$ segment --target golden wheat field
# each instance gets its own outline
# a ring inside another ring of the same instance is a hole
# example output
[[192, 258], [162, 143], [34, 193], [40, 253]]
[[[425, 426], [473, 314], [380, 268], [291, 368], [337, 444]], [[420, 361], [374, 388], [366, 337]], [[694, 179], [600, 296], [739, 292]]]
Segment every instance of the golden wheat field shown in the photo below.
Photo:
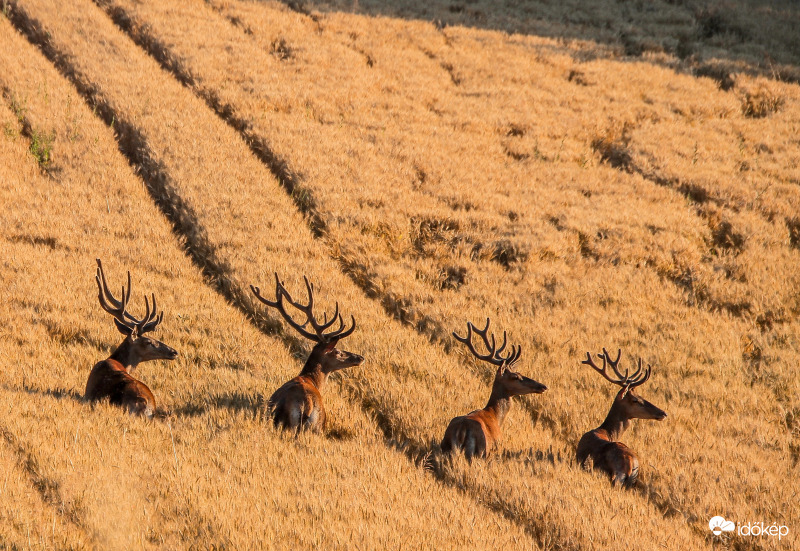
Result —
[[[277, 2], [234, 0], [3, 0], [0, 31], [0, 549], [677, 549], [800, 549], [800, 6], [791, 0], [490, 2], [483, 0]], [[250, 284], [274, 292], [274, 272], [301, 298], [304, 274], [314, 283], [317, 308], [355, 316], [358, 328], [338, 347], [365, 356], [364, 364], [334, 374], [322, 390], [329, 419], [324, 432], [292, 434], [274, 428], [266, 405], [273, 391], [299, 372], [312, 346], [251, 294]], [[123, 339], [98, 303], [94, 259], [100, 258], [115, 293], [131, 270], [133, 313], [144, 312], [144, 293], [154, 293], [165, 317], [153, 336], [179, 351], [177, 360], [144, 362], [134, 372], [155, 394], [158, 412], [150, 422], [107, 404], [82, 400], [91, 366], [108, 357]], [[546, 393], [515, 398], [498, 448], [486, 458], [443, 457], [439, 444], [450, 419], [485, 406], [495, 372], [450, 336], [487, 319], [523, 351], [516, 370], [548, 386]], [[639, 455], [640, 477], [635, 489], [613, 488], [606, 475], [584, 471], [575, 461], [576, 442], [605, 418], [617, 389], [580, 362], [603, 348], [621, 349], [623, 369], [641, 358], [654, 369], [638, 394], [669, 413], [663, 421], [635, 420], [621, 439]], [[708, 523], [716, 515], [736, 523], [735, 531], [714, 535]], [[782, 532], [754, 535], [753, 525]]]

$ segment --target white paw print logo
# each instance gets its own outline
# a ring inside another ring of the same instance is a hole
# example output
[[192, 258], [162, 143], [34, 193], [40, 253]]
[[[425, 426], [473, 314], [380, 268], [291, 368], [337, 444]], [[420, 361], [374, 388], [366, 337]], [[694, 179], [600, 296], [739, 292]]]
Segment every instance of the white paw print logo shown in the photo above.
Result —
[[723, 517], [719, 516], [715, 516], [710, 519], [709, 524], [710, 529], [714, 535], [719, 536], [723, 532], [731, 532], [735, 530], [735, 526], [734, 522], [730, 521], [726, 521]]

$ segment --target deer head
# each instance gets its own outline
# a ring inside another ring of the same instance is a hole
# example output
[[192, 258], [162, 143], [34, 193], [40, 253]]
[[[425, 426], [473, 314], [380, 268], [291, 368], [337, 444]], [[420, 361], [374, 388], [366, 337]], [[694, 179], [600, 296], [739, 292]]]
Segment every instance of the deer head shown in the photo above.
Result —
[[99, 293], [98, 297], [101, 307], [107, 312], [112, 315], [117, 329], [125, 336], [125, 340], [115, 353], [119, 352], [125, 356], [121, 360], [124, 365], [132, 369], [141, 361], [164, 359], [172, 360], [178, 356], [178, 352], [164, 343], [144, 335], [155, 329], [163, 319], [163, 311], [157, 315], [156, 295], [152, 294], [152, 310], [148, 299], [145, 294], [146, 312], [143, 318], [138, 319], [129, 313], [127, 309], [131, 294], [131, 279], [130, 272], [127, 273], [127, 288], [123, 285], [121, 293], [121, 300], [117, 300], [109, 290], [100, 259], [96, 259], [98, 267], [96, 277]]
[[[276, 288], [276, 301], [269, 301], [261, 296], [259, 287], [251, 286], [251, 290], [258, 299], [266, 305], [277, 309], [287, 323], [296, 330], [299, 334], [315, 343], [306, 365], [313, 365], [318, 363], [323, 373], [327, 374], [342, 369], [359, 365], [363, 362], [363, 357], [357, 354], [337, 349], [337, 345], [340, 340], [352, 334], [355, 328], [355, 319], [351, 315], [351, 326], [346, 329], [337, 301], [335, 305], [335, 310], [329, 321], [327, 313], [323, 313], [323, 321], [319, 322], [313, 312], [313, 286], [304, 275], [304, 280], [307, 288], [308, 300], [306, 304], [294, 301], [275, 272]], [[305, 315], [305, 320], [302, 324], [295, 321], [285, 308], [284, 299], [293, 307]], [[333, 330], [325, 333], [338, 321], [338, 326]], [[306, 329], [309, 324], [313, 332]]]
[[[620, 373], [618, 366], [622, 350], [618, 348], [618, 355], [614, 361], [604, 347], [603, 352], [597, 356], [603, 360], [603, 367], [599, 368], [592, 360], [591, 354], [587, 352], [587, 359], [581, 362], [591, 367], [610, 382], [621, 387], [616, 396], [612, 408], [615, 407], [622, 411], [627, 419], [649, 419], [662, 420], [668, 416], [665, 412], [648, 401], [641, 398], [634, 393], [635, 388], [642, 385], [649, 379], [651, 372], [651, 367], [649, 363], [643, 373], [642, 358], [638, 358], [638, 369], [632, 374], [626, 369], [625, 374]], [[606, 371], [607, 365], [611, 367], [616, 377], [612, 378]]]
[[[515, 372], [511, 368], [519, 359], [521, 355], [521, 346], [512, 345], [510, 350], [506, 355], [502, 355], [507, 345], [507, 336], [504, 330], [502, 343], [498, 349], [494, 334], [488, 335], [490, 320], [488, 317], [484, 330], [477, 329], [471, 322], [467, 322], [467, 335], [463, 338], [453, 331], [452, 335], [460, 342], [466, 344], [471, 353], [478, 359], [489, 363], [497, 367], [493, 388], [500, 391], [507, 396], [514, 396], [535, 393], [542, 393], [547, 390], [546, 386], [532, 379]], [[480, 336], [487, 353], [482, 355], [476, 351], [472, 341], [473, 333]]]

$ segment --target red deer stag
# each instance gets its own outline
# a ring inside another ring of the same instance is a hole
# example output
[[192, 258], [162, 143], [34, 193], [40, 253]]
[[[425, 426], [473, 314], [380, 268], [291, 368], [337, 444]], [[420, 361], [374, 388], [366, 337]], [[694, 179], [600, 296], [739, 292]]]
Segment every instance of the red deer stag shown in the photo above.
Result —
[[[475, 456], [485, 456], [494, 448], [502, 435], [501, 426], [511, 406], [511, 398], [515, 396], [536, 393], [542, 393], [547, 390], [546, 386], [532, 379], [525, 377], [510, 369], [517, 361], [521, 354], [521, 347], [512, 345], [510, 352], [505, 356], [501, 355], [507, 346], [506, 332], [503, 333], [503, 342], [498, 350], [494, 334], [487, 337], [490, 321], [488, 317], [486, 327], [480, 331], [468, 321], [466, 337], [461, 337], [454, 332], [453, 336], [460, 342], [465, 343], [474, 356], [497, 367], [491, 395], [485, 408], [452, 419], [447, 428], [441, 443], [442, 452], [448, 453], [454, 450], [462, 450], [469, 461]], [[472, 342], [473, 332], [480, 336], [488, 353], [481, 356], [475, 349]]]
[[175, 359], [178, 355], [177, 351], [161, 342], [144, 335], [154, 330], [163, 318], [163, 312], [157, 316], [156, 296], [152, 295], [152, 310], [145, 294], [146, 312], [142, 319], [138, 319], [126, 311], [131, 293], [131, 277], [128, 271], [127, 292], [125, 286], [122, 287], [121, 300], [117, 300], [108, 289], [101, 262], [98, 258], [96, 279], [99, 291], [100, 306], [113, 317], [116, 327], [126, 337], [109, 358], [96, 364], [89, 375], [85, 392], [85, 399], [91, 403], [108, 397], [111, 404], [122, 406], [131, 414], [143, 415], [151, 419], [155, 411], [155, 399], [149, 387], [129, 374], [142, 362], [161, 359]]
[[[355, 319], [351, 315], [352, 325], [346, 330], [337, 302], [330, 322], [325, 314], [321, 324], [313, 313], [313, 287], [304, 275], [308, 296], [308, 303], [304, 305], [293, 300], [276, 274], [276, 300], [272, 302], [262, 297], [258, 287], [251, 286], [251, 290], [258, 299], [268, 306], [276, 308], [289, 325], [304, 337], [316, 343], [313, 348], [299, 375], [287, 382], [274, 392], [270, 398], [268, 404], [275, 426], [298, 432], [305, 428], [319, 433], [326, 427], [326, 413], [320, 392], [329, 374], [338, 370], [359, 365], [364, 361], [362, 356], [335, 348], [338, 341], [350, 335], [355, 330]], [[306, 319], [302, 324], [296, 322], [285, 310], [284, 299], [292, 306], [305, 315]], [[324, 333], [338, 320], [338, 328], [328, 333]], [[313, 333], [304, 328], [310, 324]]]
[[[618, 350], [617, 360], [612, 360], [604, 347], [603, 352], [597, 356], [603, 360], [603, 368], [598, 368], [592, 360], [591, 354], [587, 352], [587, 359], [580, 363], [588, 365], [610, 382], [623, 388], [617, 394], [605, 420], [598, 428], [584, 434], [578, 444], [576, 457], [579, 464], [588, 470], [588, 460], [591, 456], [593, 466], [608, 474], [614, 486], [623, 485], [630, 488], [636, 484], [639, 470], [638, 457], [629, 447], [618, 441], [622, 434], [630, 425], [632, 418], [662, 420], [667, 417], [666, 413], [651, 403], [637, 396], [632, 390], [645, 383], [650, 378], [651, 366], [642, 371], [642, 360], [638, 359], [638, 369], [630, 376], [627, 368], [623, 376], [617, 366], [622, 352]], [[607, 363], [613, 369], [616, 379], [611, 377], [606, 371]]]

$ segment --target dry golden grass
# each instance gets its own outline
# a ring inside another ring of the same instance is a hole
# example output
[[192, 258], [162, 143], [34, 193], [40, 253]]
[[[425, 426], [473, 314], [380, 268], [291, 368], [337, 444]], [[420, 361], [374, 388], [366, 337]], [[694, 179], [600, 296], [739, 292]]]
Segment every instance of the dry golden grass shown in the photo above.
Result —
[[[25, 124], [3, 105], [2, 187], [3, 292], [2, 421], [3, 476], [0, 541], [10, 548], [251, 547], [299, 547], [351, 548], [353, 541], [370, 548], [454, 546], [479, 549], [487, 545], [535, 545], [520, 528], [474, 504], [467, 496], [441, 485], [378, 437], [374, 423], [357, 408], [339, 398], [333, 384], [327, 401], [335, 419], [331, 437], [304, 435], [298, 439], [276, 433], [263, 418], [263, 405], [272, 389], [299, 370], [299, 363], [276, 339], [263, 335], [212, 290], [184, 254], [167, 224], [116, 147], [113, 135], [46, 61], [3, 20], [2, 84], [5, 97], [15, 97]], [[158, 336], [183, 353], [176, 362], [144, 364], [138, 372], [158, 397], [167, 417], [152, 423], [130, 418], [107, 406], [90, 407], [79, 400], [90, 367], [121, 339], [94, 302], [91, 256], [100, 255], [118, 279], [126, 266], [133, 271], [135, 291], [155, 291], [167, 314]], [[23, 126], [54, 133], [53, 163], [44, 174], [27, 150]], [[392, 513], [400, 507], [409, 509], [401, 520]]]
[[[670, 48], [635, 59], [616, 59], [613, 47], [459, 27], [404, 20], [241, 2], [70, 1], [56, 15], [45, 1], [12, 1], [10, 17], [82, 93], [76, 94], [18, 37], [6, 32], [1, 81], [7, 105], [8, 168], [27, 154], [28, 179], [11, 170], [7, 179], [32, 190], [3, 215], [15, 273], [35, 274], [38, 263], [63, 267], [12, 290], [26, 313], [8, 312], [20, 327], [3, 343], [28, 367], [59, 356], [58, 371], [11, 369], [3, 407], [18, 407], [5, 437], [21, 465], [34, 456], [67, 505], [50, 533], [39, 526], [53, 497], [43, 497], [19, 526], [36, 526], [38, 542], [172, 546], [204, 541], [243, 547], [259, 540], [325, 545], [481, 545], [510, 537], [521, 547], [609, 548], [623, 541], [641, 549], [710, 547], [709, 516], [798, 524], [798, 331], [800, 327], [798, 141], [799, 87], [767, 78], [762, 67], [720, 40], [714, 44], [739, 71], [732, 87], [686, 74], [708, 60], [679, 61]], [[363, 367], [346, 372], [325, 393], [336, 421], [327, 437], [288, 438], [275, 434], [261, 416], [265, 396], [299, 367], [286, 351], [304, 347], [249, 300], [246, 284], [267, 286], [274, 269], [296, 289], [304, 272], [317, 282], [328, 306], [335, 300], [357, 315], [359, 327], [346, 346], [368, 357]], [[143, 377], [173, 416], [148, 426], [108, 408], [89, 409], [73, 399], [111, 339], [99, 337], [90, 274], [94, 255], [129, 265], [175, 309], [162, 332], [185, 356], [172, 364], [142, 367]], [[521, 370], [551, 387], [547, 394], [520, 401], [507, 425], [501, 453], [488, 461], [435, 463], [433, 477], [419, 467], [450, 419], [485, 403], [490, 372], [455, 349], [447, 334], [487, 315], [525, 348]], [[640, 492], [620, 492], [574, 466], [572, 456], [579, 435], [600, 423], [611, 401], [611, 388], [578, 362], [584, 351], [617, 345], [657, 366], [642, 394], [671, 414], [663, 423], [637, 422], [623, 439], [641, 454], [644, 483]], [[115, 466], [99, 474], [100, 489], [86, 487], [90, 466], [102, 449], [158, 487], [139, 496], [111, 483]], [[85, 435], [106, 424], [90, 455], [74, 465], [58, 446], [78, 448], [74, 417]], [[139, 514], [121, 534], [105, 533], [100, 520], [106, 506]], [[674, 37], [665, 19], [692, 26], [675, 7], [657, 13], [651, 24]], [[30, 221], [51, 181], [63, 183], [45, 215]], [[742, 548], [796, 546], [794, 538], [780, 542], [741, 538], [731, 543]], [[99, 119], [114, 127], [117, 142], [150, 191], [147, 197]], [[774, 58], [792, 64], [791, 41], [776, 34]], [[330, 460], [321, 490], [310, 458]], [[359, 505], [377, 499], [386, 509], [373, 519]], [[12, 492], [24, 493], [38, 479], [29, 471]], [[312, 493], [319, 496], [300, 511], [289, 507]], [[13, 529], [8, 537], [22, 546], [25, 530]], [[65, 302], [47, 288], [70, 289]], [[510, 28], [500, 20], [477, 27]], [[483, 528], [463, 529], [480, 517]], [[135, 193], [136, 206], [119, 202]], [[147, 462], [132, 458], [148, 448]]]

